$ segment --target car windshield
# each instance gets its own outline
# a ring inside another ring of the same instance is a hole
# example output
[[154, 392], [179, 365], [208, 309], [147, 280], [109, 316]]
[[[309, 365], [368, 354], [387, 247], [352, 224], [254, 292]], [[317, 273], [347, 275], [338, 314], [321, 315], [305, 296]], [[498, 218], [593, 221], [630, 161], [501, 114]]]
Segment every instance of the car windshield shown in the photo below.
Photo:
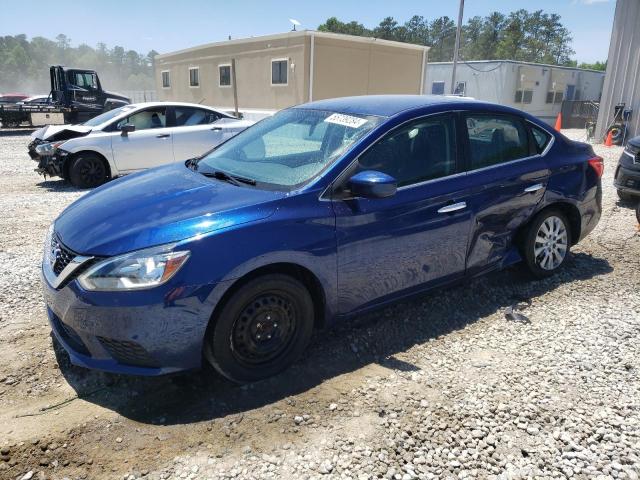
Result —
[[203, 158], [198, 164], [198, 171], [204, 174], [221, 171], [229, 175], [251, 179], [263, 183], [289, 188], [299, 186], [313, 178], [337, 159], [352, 145], [381, 122], [381, 117], [351, 115], [311, 109], [294, 108], [282, 111], [262, 121], [229, 140]]
[[137, 107], [126, 105], [121, 107], [110, 110], [99, 115], [81, 124], [85, 126], [95, 127], [100, 125], [103, 123], [115, 118], [121, 114]]

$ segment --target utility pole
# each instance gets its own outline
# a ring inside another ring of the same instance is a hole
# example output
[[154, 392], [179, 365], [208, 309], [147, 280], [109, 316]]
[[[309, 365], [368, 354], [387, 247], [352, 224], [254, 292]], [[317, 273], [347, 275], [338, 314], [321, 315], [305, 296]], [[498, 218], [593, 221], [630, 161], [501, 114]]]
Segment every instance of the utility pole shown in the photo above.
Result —
[[459, 53], [460, 40], [463, 15], [464, 5], [464, 0], [460, 0], [459, 12], [454, 50], [453, 59], [452, 73], [451, 88], [451, 94], [455, 94], [456, 82], [456, 71]]

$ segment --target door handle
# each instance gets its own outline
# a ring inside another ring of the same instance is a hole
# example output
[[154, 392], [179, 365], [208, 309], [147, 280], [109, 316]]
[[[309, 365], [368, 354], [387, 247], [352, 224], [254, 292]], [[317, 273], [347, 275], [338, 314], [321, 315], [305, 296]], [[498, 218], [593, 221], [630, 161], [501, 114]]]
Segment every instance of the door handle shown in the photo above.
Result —
[[524, 189], [524, 192], [528, 193], [532, 193], [537, 191], [543, 188], [544, 186], [544, 185], [540, 183], [538, 184], [532, 185]]
[[155, 136], [157, 137], [155, 138], [169, 138], [170, 136], [170, 134], [160, 134]]
[[437, 210], [438, 213], [450, 213], [461, 210], [466, 208], [466, 202], [460, 202], [448, 205], [447, 205]]
[[213, 131], [221, 131], [223, 130], [222, 127], [216, 126], [215, 126], [210, 129]]

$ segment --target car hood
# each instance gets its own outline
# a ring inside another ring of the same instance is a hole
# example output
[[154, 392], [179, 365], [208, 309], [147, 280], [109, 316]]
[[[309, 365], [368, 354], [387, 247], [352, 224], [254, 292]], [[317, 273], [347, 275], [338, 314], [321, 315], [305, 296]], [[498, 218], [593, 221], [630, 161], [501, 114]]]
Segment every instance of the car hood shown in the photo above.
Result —
[[241, 186], [206, 177], [179, 163], [152, 169], [116, 180], [94, 190], [68, 207], [55, 222], [55, 230], [61, 242], [76, 253], [87, 255], [110, 256], [153, 246], [182, 240], [221, 229], [266, 218], [275, 211], [275, 201], [283, 197], [286, 193]]
[[32, 140], [38, 139], [46, 141], [52, 141], [69, 139], [84, 136], [91, 132], [92, 127], [83, 125], [49, 125], [36, 130], [31, 135]]

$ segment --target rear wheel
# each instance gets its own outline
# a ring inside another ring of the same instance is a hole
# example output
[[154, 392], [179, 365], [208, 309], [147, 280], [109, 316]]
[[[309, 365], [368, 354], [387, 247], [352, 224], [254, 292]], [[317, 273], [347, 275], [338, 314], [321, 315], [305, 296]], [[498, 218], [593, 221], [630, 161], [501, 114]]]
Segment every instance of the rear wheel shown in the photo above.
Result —
[[217, 371], [228, 379], [240, 383], [256, 381], [275, 375], [293, 363], [305, 349], [312, 335], [314, 310], [312, 298], [305, 286], [297, 280], [289, 276], [280, 274], [270, 274], [253, 279], [238, 289], [225, 304], [215, 319], [207, 334], [204, 351], [206, 358]]
[[68, 171], [69, 182], [76, 187], [81, 188], [91, 188], [96, 187], [106, 182], [109, 178], [109, 174], [104, 160], [96, 154], [90, 153], [82, 153], [72, 160], [73, 161]]
[[571, 233], [569, 223], [565, 215], [560, 210], [550, 209], [539, 213], [530, 224], [525, 236], [523, 248], [526, 266], [531, 273], [537, 278], [544, 278], [553, 274], [562, 267], [569, 253], [571, 243]]

